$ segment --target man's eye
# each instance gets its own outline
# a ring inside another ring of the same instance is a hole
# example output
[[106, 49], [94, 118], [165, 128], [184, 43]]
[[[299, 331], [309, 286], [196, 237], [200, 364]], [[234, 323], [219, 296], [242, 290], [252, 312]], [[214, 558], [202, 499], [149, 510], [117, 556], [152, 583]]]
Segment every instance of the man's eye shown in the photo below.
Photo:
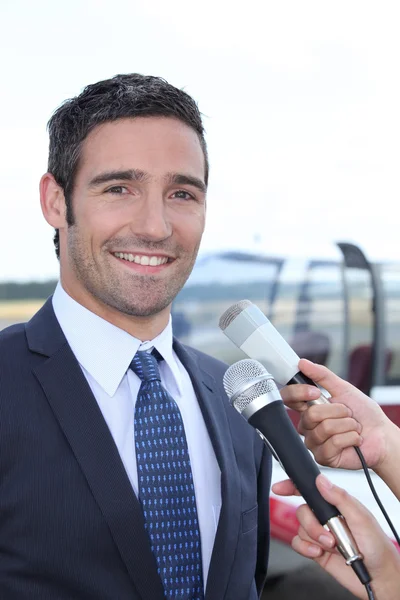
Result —
[[174, 192], [173, 197], [175, 197], [186, 200], [193, 199], [194, 199], [194, 196], [188, 192], [183, 190], [178, 190], [180, 191]]
[[108, 193], [119, 195], [121, 195], [129, 192], [125, 186], [116, 185], [109, 188], [105, 191]]

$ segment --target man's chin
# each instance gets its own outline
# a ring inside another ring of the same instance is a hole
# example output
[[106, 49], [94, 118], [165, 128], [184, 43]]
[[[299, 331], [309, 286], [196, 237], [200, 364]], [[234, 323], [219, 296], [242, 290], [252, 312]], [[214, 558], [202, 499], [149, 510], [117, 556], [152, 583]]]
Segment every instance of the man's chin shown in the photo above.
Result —
[[122, 302], [120, 298], [114, 303], [112, 303], [113, 308], [119, 312], [127, 316], [139, 318], [151, 318], [169, 309], [171, 302], [167, 301], [149, 304], [148, 298], [142, 302], [136, 300], [134, 304], [129, 300]]

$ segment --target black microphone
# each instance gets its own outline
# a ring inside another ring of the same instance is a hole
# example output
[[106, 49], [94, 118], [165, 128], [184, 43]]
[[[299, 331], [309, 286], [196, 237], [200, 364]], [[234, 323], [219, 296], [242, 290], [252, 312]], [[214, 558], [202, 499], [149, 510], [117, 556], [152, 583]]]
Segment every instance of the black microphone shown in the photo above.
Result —
[[[226, 310], [220, 319], [219, 326], [225, 335], [250, 358], [261, 361], [279, 384], [283, 385], [301, 383], [320, 387], [298, 370], [299, 357], [259, 308], [248, 300], [242, 300]], [[328, 399], [321, 390], [321, 394], [318, 399], [309, 401], [308, 405], [329, 403]]]
[[345, 520], [336, 507], [327, 502], [320, 493], [315, 482], [320, 470], [298, 434], [289, 418], [275, 382], [270, 373], [258, 361], [246, 359], [233, 364], [226, 372], [223, 381], [225, 390], [233, 406], [251, 426], [255, 428], [263, 440], [267, 444], [320, 522], [334, 535], [337, 547], [348, 565], [352, 567], [363, 584], [369, 583], [371, 579], [362, 561], [362, 556]]

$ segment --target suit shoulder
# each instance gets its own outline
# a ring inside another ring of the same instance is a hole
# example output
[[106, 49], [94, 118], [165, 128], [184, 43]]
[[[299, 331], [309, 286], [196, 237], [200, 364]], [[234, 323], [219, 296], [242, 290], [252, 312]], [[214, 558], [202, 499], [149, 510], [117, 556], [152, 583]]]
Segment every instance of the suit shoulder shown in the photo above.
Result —
[[[26, 353], [27, 343], [26, 344], [25, 325], [22, 323], [10, 326], [0, 332], [0, 379], [1, 383], [0, 392], [3, 392], [6, 388], [4, 387], [7, 376], [17, 371], [20, 375], [22, 373], [23, 365]], [[14, 377], [11, 377], [10, 381], [13, 379], [18, 380]]]
[[10, 326], [0, 331], [0, 352], [5, 351], [16, 345], [22, 341], [25, 341], [25, 323], [19, 323]]
[[222, 377], [226, 371], [229, 365], [226, 363], [192, 347], [184, 345], [184, 348], [190, 353], [195, 356], [197, 361], [209, 372], [215, 373], [218, 377], [219, 374]]

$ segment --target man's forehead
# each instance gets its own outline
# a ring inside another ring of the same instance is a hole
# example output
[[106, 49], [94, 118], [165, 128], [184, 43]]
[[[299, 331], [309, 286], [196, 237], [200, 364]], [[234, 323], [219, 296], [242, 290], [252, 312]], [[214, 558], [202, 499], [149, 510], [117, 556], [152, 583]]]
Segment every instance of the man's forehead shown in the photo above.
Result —
[[168, 132], [182, 138], [196, 142], [200, 145], [199, 135], [193, 128], [183, 121], [174, 117], [154, 115], [156, 116], [143, 116], [128, 118], [120, 118], [113, 121], [106, 121], [95, 126], [88, 134], [84, 140], [82, 145], [94, 145], [99, 138], [128, 138], [132, 136], [147, 135], [151, 132], [156, 135], [163, 135]]
[[90, 179], [106, 171], [134, 170], [143, 173], [142, 179], [158, 176], [166, 177], [171, 172], [188, 172], [195, 177], [204, 177], [205, 159], [198, 135], [193, 129], [181, 121], [168, 117], [138, 117], [129, 119], [123, 119], [98, 125], [91, 131], [82, 143], [79, 164], [79, 170], [88, 167]]

